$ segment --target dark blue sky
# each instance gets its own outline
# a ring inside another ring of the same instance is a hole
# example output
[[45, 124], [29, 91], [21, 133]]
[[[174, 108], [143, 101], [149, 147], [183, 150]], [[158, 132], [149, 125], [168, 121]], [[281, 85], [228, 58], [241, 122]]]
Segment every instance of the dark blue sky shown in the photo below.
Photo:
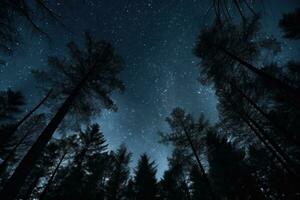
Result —
[[[51, 7], [60, 15], [68, 30], [56, 24], [41, 17], [39, 23], [51, 36], [51, 41], [47, 41], [44, 37], [34, 34], [20, 21], [18, 27], [21, 39], [13, 56], [8, 59], [8, 65], [0, 69], [0, 89], [10, 88], [23, 90], [29, 99], [29, 104], [35, 103], [42, 95], [39, 91], [35, 89], [35, 85], [30, 74], [30, 69], [43, 69], [47, 67], [47, 55], [65, 55], [65, 45], [69, 40], [74, 40], [80, 43], [83, 37], [83, 32], [89, 30], [94, 37], [111, 41], [120, 55], [124, 58], [126, 65], [122, 78], [127, 88], [123, 95], [115, 94], [114, 98], [119, 108], [117, 113], [105, 112], [95, 120], [99, 122], [111, 148], [115, 148], [124, 141], [133, 153], [133, 166], [135, 166], [136, 160], [141, 153], [146, 152], [155, 160], [158, 166], [158, 177], [167, 166], [166, 156], [170, 153], [170, 148], [158, 143], [159, 138], [157, 134], [158, 130], [167, 130], [167, 125], [164, 120], [174, 107], [179, 106], [196, 115], [203, 113], [212, 123], [217, 121], [216, 101], [213, 91], [209, 88], [201, 86], [197, 81], [198, 72], [197, 65], [199, 61], [192, 53], [197, 34], [203, 25], [211, 23], [211, 16], [203, 17], [211, 1], [207, 0], [91, 0], [76, 0], [66, 6], [62, 1], [52, 0]], [[289, 1], [279, 0], [266, 2], [263, 18], [263, 31], [281, 38], [281, 33], [277, 26], [282, 13], [288, 12], [300, 5], [294, 0]], [[283, 62], [292, 57], [299, 57], [299, 44], [292, 44], [283, 39], [284, 45], [284, 51], [278, 60]]]

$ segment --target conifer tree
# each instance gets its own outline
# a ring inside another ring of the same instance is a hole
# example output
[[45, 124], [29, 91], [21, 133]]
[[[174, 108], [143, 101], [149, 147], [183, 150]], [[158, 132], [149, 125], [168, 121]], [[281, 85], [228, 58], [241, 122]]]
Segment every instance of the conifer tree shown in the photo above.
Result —
[[151, 162], [150, 159], [147, 154], [142, 154], [138, 162], [138, 164], [135, 171], [134, 180], [135, 189], [136, 195], [135, 199], [151, 200], [155, 200], [157, 197], [158, 187], [157, 189], [156, 171], [156, 167], [154, 161]]
[[123, 143], [116, 151], [116, 153], [113, 153], [112, 158], [112, 162], [110, 166], [111, 173], [110, 173], [106, 191], [107, 197], [108, 200], [120, 200], [124, 196], [126, 188], [126, 186], [129, 176], [130, 171], [129, 166], [128, 167], [130, 161], [131, 155], [128, 151], [125, 145]]
[[[13, 199], [24, 182], [36, 160], [39, 158], [40, 153], [49, 141], [56, 130], [69, 111], [75, 113], [80, 113], [80, 115], [88, 118], [96, 114], [102, 108], [107, 108], [112, 109], [116, 107], [110, 96], [114, 90], [123, 90], [123, 83], [117, 78], [122, 68], [122, 62], [115, 52], [111, 45], [105, 42], [92, 40], [90, 36], [86, 34], [86, 50], [80, 50], [74, 42], [68, 45], [70, 52], [70, 57], [68, 61], [62, 60], [58, 58], [50, 58], [49, 63], [52, 67], [53, 73], [44, 73], [44, 77], [51, 85], [54, 91], [52, 97], [62, 103], [53, 117], [47, 126], [42, 132], [40, 136], [25, 156], [1, 192], [0, 197], [6, 197], [7, 200]], [[103, 106], [94, 104], [100, 99]]]

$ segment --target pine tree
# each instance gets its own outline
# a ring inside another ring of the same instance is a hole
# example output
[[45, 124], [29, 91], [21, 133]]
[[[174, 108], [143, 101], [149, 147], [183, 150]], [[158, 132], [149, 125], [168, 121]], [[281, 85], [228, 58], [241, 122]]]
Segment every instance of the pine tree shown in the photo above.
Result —
[[192, 200], [207, 200], [211, 199], [209, 192], [207, 189], [206, 183], [201, 174], [197, 166], [195, 165], [194, 165], [191, 170], [190, 175], [191, 188], [191, 192]]
[[55, 140], [51, 142], [48, 146], [53, 146], [54, 150], [53, 151], [57, 154], [54, 165], [55, 165], [54, 169], [50, 170], [50, 174], [45, 182], [45, 184], [42, 190], [41, 194], [39, 194], [39, 200], [43, 200], [47, 198], [47, 194], [51, 191], [53, 185], [57, 174], [61, 169], [63, 164], [66, 159], [71, 159], [67, 157], [72, 151], [76, 151], [76, 135], [72, 135], [70, 136], [64, 137], [58, 140]]
[[[213, 84], [217, 88], [221, 88], [224, 83], [228, 84], [228, 82], [241, 76], [243, 80], [247, 80], [254, 75], [260, 78], [265, 84], [265, 85], [273, 90], [280, 91], [286, 95], [282, 95], [286, 100], [293, 102], [295, 106], [299, 105], [300, 100], [299, 91], [285, 82], [267, 73], [258, 67], [257, 67], [250, 63], [257, 63], [261, 57], [262, 53], [262, 49], [272, 50], [274, 52], [278, 51], [277, 45], [272, 45], [268, 44], [273, 40], [267, 39], [262, 39], [259, 36], [259, 18], [255, 17], [244, 25], [237, 26], [230, 23], [219, 24], [217, 23], [211, 27], [203, 30], [202, 31], [199, 36], [195, 50], [195, 55], [202, 59], [201, 72], [201, 79], [203, 83]], [[275, 39], [272, 43], [276, 42]]]
[[69, 44], [71, 56], [69, 63], [66, 62], [57, 58], [50, 59], [50, 64], [54, 69], [55, 75], [45, 76], [45, 80], [48, 77], [49, 82], [52, 82], [54, 90], [54, 95], [60, 95], [60, 98], [65, 99], [47, 126], [42, 132], [40, 136], [25, 156], [1, 192], [0, 197], [5, 196], [7, 200], [13, 199], [24, 182], [40, 153], [49, 141], [57, 128], [70, 110], [84, 115], [88, 118], [97, 112], [101, 106], [95, 104], [95, 100], [100, 99], [105, 108], [114, 108], [115, 106], [112, 100], [110, 99], [110, 95], [114, 90], [123, 89], [123, 84], [117, 77], [122, 68], [120, 59], [115, 53], [111, 45], [105, 42], [97, 42], [92, 40], [90, 36], [87, 35], [86, 40], [86, 50], [82, 51], [73, 43]]
[[21, 146], [25, 146], [25, 149], [28, 149], [28, 147], [36, 138], [39, 133], [40, 130], [45, 126], [46, 122], [45, 123], [46, 118], [44, 114], [39, 114], [33, 116], [26, 121], [20, 128], [19, 132], [13, 135], [10, 139], [5, 146], [5, 147], [0, 153], [3, 158], [3, 160], [0, 164], [0, 177], [3, 177], [4, 174], [6, 169], [9, 165], [11, 163], [15, 163], [16, 160], [20, 159], [23, 155], [22, 151], [24, 151], [24, 147]]
[[201, 162], [199, 154], [202, 149], [203, 151], [203, 146], [201, 146], [207, 133], [211, 131], [208, 123], [202, 114], [196, 123], [193, 118], [190, 114], [186, 114], [184, 110], [180, 108], [175, 108], [171, 114], [171, 116], [166, 119], [172, 131], [167, 134], [160, 133], [162, 138], [162, 142], [172, 142], [176, 148], [184, 149], [189, 148], [200, 170], [203, 177], [206, 181], [206, 184], [210, 192], [211, 198], [216, 198], [212, 187], [208, 178], [204, 167]]
[[[64, 179], [58, 189], [50, 195], [54, 199], [92, 199], [96, 196], [97, 190], [97, 186], [103, 175], [107, 165], [107, 154], [106, 150], [107, 146], [106, 142], [102, 133], [100, 132], [99, 125], [95, 124], [87, 127], [85, 131], [81, 131], [80, 135], [79, 144], [79, 149], [75, 156], [74, 160], [68, 174]], [[76, 188], [76, 191], [73, 189]]]
[[131, 155], [128, 151], [125, 145], [121, 145], [112, 156], [113, 158], [112, 162], [110, 166], [111, 173], [109, 176], [109, 180], [108, 180], [106, 192], [108, 200], [121, 200], [124, 195], [126, 189], [126, 185], [129, 177], [130, 170], [128, 165], [130, 161]]
[[[169, 166], [168, 170], [165, 171], [162, 179], [159, 184], [160, 184], [160, 198], [166, 200], [191, 200], [191, 197], [190, 192], [188, 186], [187, 176], [187, 172], [190, 167], [190, 157], [183, 155], [183, 151], [176, 149], [175, 148], [173, 152], [171, 158], [169, 158]], [[197, 169], [199, 172], [198, 168]]]
[[236, 149], [229, 143], [224, 139], [219, 138], [213, 134], [208, 134], [207, 138], [207, 142], [209, 167], [209, 175], [211, 178], [217, 192], [222, 198], [233, 199], [264, 199], [264, 198], [260, 189], [254, 181], [250, 170], [244, 161], [245, 157], [244, 152]]
[[138, 162], [138, 164], [135, 171], [134, 182], [136, 194], [136, 199], [151, 200], [155, 200], [158, 192], [156, 176], [156, 167], [154, 161], [151, 162], [150, 159], [147, 154], [142, 154]]

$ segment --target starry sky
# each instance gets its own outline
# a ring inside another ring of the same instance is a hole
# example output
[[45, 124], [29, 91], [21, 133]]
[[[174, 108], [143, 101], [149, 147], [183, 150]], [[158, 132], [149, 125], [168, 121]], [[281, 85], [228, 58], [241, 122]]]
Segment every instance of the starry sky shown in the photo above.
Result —
[[[114, 94], [113, 98], [118, 106], [118, 112], [104, 112], [94, 120], [99, 122], [111, 149], [117, 148], [119, 144], [125, 143], [133, 153], [132, 166], [136, 165], [137, 159], [141, 153], [147, 152], [156, 163], [158, 167], [158, 178], [167, 167], [167, 156], [171, 153], [171, 148], [158, 143], [159, 138], [157, 132], [161, 130], [167, 132], [168, 128], [165, 119], [175, 107], [179, 106], [196, 116], [203, 113], [212, 124], [218, 121], [218, 115], [216, 107], [217, 101], [213, 89], [199, 84], [197, 80], [199, 60], [194, 56], [192, 52], [197, 35], [203, 26], [211, 24], [213, 13], [205, 14], [212, 1], [206, 0], [80, 0], [68, 1], [67, 5], [61, 0], [48, 1], [49, 5], [61, 18], [65, 27], [42, 16], [37, 16], [37, 23], [52, 37], [48, 39], [41, 35], [33, 33], [26, 23], [22, 23], [21, 19], [17, 26], [20, 37], [19, 41], [16, 45], [14, 54], [7, 58], [7, 65], [0, 67], [0, 90], [9, 88], [21, 90], [27, 95], [29, 107], [37, 102], [42, 96], [41, 91], [38, 91], [30, 73], [30, 69], [47, 69], [47, 56], [52, 55], [65, 55], [65, 44], [71, 40], [81, 43], [84, 31], [90, 31], [94, 37], [110, 41], [124, 60], [126, 64], [121, 76], [126, 86], [125, 94]], [[283, 36], [277, 25], [282, 14], [294, 10], [300, 3], [295, 0], [278, 0], [271, 3], [267, 1], [264, 9], [263, 22], [263, 30], [277, 37]], [[299, 44], [291, 43], [286, 40], [282, 40], [284, 50], [281, 55], [277, 58], [279, 62], [284, 62], [289, 59], [299, 57]]]

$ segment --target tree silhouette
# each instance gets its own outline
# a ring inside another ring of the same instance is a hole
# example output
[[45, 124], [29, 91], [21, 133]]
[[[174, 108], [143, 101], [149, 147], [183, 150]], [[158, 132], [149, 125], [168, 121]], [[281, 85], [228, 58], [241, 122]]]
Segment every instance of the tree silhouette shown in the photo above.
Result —
[[186, 114], [184, 110], [180, 108], [175, 108], [172, 112], [170, 117], [166, 119], [172, 131], [171, 133], [165, 134], [161, 133], [163, 143], [164, 142], [171, 142], [178, 148], [185, 148], [189, 147], [195, 159], [203, 177], [206, 181], [206, 184], [210, 192], [211, 198], [215, 196], [211, 185], [206, 173], [203, 165], [201, 162], [199, 155], [201, 148], [203, 151], [203, 146], [201, 146], [206, 135], [210, 130], [208, 123], [204, 118], [204, 116], [200, 117], [196, 123], [193, 118], [190, 114]]
[[39, 197], [40, 200], [46, 199], [47, 197], [48, 192], [51, 190], [52, 185], [55, 180], [57, 174], [61, 168], [63, 163], [67, 158], [68, 160], [68, 156], [71, 152], [71, 150], [75, 151], [76, 143], [76, 135], [70, 135], [72, 136], [64, 137], [57, 141], [52, 141], [50, 145], [49, 143], [49, 147], [52, 144], [54, 147], [54, 151], [58, 154], [57, 157], [54, 169], [50, 171], [50, 174], [48, 179]]
[[199, 200], [204, 199], [202, 200], [207, 200], [211, 199], [211, 197], [208, 190], [207, 189], [206, 182], [203, 178], [198, 168], [198, 166], [194, 165], [191, 170], [190, 174], [191, 188], [192, 200]]
[[298, 8], [292, 13], [284, 14], [282, 18], [279, 23], [280, 28], [282, 29], [284, 33], [284, 37], [289, 38], [287, 39], [292, 39], [296, 40], [300, 39], [300, 18], [300, 8]]
[[[69, 110], [80, 112], [83, 116], [85, 112], [87, 117], [91, 116], [102, 107], [95, 104], [95, 100], [100, 99], [105, 108], [115, 108], [113, 101], [109, 98], [113, 90], [123, 90], [123, 84], [117, 77], [122, 68], [120, 59], [115, 53], [110, 44], [102, 41], [93, 41], [89, 35], [86, 35], [86, 50], [81, 51], [73, 42], [68, 45], [71, 55], [69, 62], [55, 58], [50, 58], [49, 63], [54, 68], [55, 77], [53, 73], [49, 78], [49, 82], [53, 84], [54, 92], [57, 96], [57, 98], [66, 98], [63, 102], [52, 119], [23, 159], [8, 182], [0, 193], [0, 197], [5, 196], [8, 200], [14, 198], [17, 192], [22, 185], [24, 181], [41, 152], [54, 133], [57, 128], [65, 117]], [[48, 73], [43, 73], [46, 75], [51, 75]]]
[[212, 134], [208, 134], [207, 139], [208, 154], [209, 168], [209, 174], [212, 180], [217, 192], [222, 198], [235, 199], [264, 199], [256, 184], [251, 176], [251, 172], [247, 166], [244, 161], [245, 156], [244, 152], [240, 151], [236, 149], [229, 143], [224, 139], [219, 139], [216, 135]]
[[32, 170], [29, 176], [25, 181], [25, 183], [18, 194], [17, 199], [28, 199], [37, 198], [38, 196], [39, 190], [39, 186], [43, 181], [44, 177], [54, 164], [55, 162], [56, 157], [58, 156], [56, 151], [58, 147], [56, 144], [51, 142], [47, 146], [43, 152], [43, 154], [38, 160], [36, 164]]
[[125, 145], [121, 145], [112, 156], [113, 158], [112, 163], [110, 166], [111, 173], [109, 176], [109, 180], [108, 180], [106, 192], [108, 200], [121, 200], [124, 195], [126, 189], [126, 185], [129, 177], [130, 170], [128, 165], [130, 161], [131, 155], [128, 151]]
[[[22, 157], [18, 154], [20, 154], [20, 147], [25, 145], [28, 148], [31, 144], [36, 138], [40, 130], [45, 126], [46, 122], [45, 123], [46, 118], [44, 114], [40, 114], [32, 116], [28, 121], [27, 121], [22, 125], [17, 135], [14, 135], [8, 143], [3, 150], [3, 152], [0, 152], [2, 154], [4, 154], [3, 159], [3, 160], [0, 164], [0, 177], [2, 177], [5, 172], [6, 169], [10, 163], [15, 161], [15, 157], [17, 156]], [[19, 159], [18, 157], [17, 160]]]
[[[76, 153], [74, 160], [70, 169], [67, 176], [66, 176], [59, 187], [50, 195], [52, 199], [92, 199], [93, 196], [96, 196], [97, 188], [97, 184], [102, 177], [106, 166], [105, 162], [107, 159], [107, 154], [106, 149], [107, 147], [106, 142], [97, 124], [92, 125], [87, 127], [87, 128], [83, 133], [81, 130], [79, 141], [79, 148]], [[76, 191], [73, 189], [76, 188]]]
[[135, 185], [136, 199], [153, 200], [155, 200], [157, 195], [158, 188], [157, 187], [157, 181], [155, 176], [156, 174], [156, 168], [155, 163], [150, 161], [150, 159], [147, 154], [142, 154], [138, 162], [138, 164], [135, 171], [134, 182]]
[[124, 196], [126, 200], [135, 200], [135, 195], [136, 195], [135, 191], [134, 182], [132, 179], [129, 179], [128, 183], [127, 183], [125, 191]]
[[[160, 197], [161, 199], [170, 200], [191, 200], [190, 190], [189, 192], [187, 177], [188, 175], [187, 173], [190, 167], [190, 157], [185, 155], [184, 156], [181, 150], [175, 149], [172, 154], [172, 158], [169, 158], [169, 168], [165, 171], [161, 181], [160, 182]], [[197, 170], [199, 171], [198, 167]]]
[[[213, 83], [216, 88], [221, 88], [221, 85], [233, 79], [237, 79], [238, 76], [245, 80], [249, 79], [252, 75], [249, 72], [261, 78], [266, 85], [273, 90], [280, 90], [284, 95], [283, 96], [286, 100], [294, 103], [297, 108], [300, 101], [299, 90], [291, 86], [279, 79], [274, 77], [249, 62], [257, 62], [261, 56], [261, 49], [277, 47], [272, 51], [278, 51], [277, 45], [266, 45], [266, 40], [259, 37], [259, 18], [254, 18], [245, 25], [237, 26], [229, 23], [221, 24], [214, 24], [212, 27], [205, 29], [200, 33], [195, 50], [195, 54], [201, 59], [201, 82], [210, 84]], [[272, 42], [268, 38], [268, 43]]]

